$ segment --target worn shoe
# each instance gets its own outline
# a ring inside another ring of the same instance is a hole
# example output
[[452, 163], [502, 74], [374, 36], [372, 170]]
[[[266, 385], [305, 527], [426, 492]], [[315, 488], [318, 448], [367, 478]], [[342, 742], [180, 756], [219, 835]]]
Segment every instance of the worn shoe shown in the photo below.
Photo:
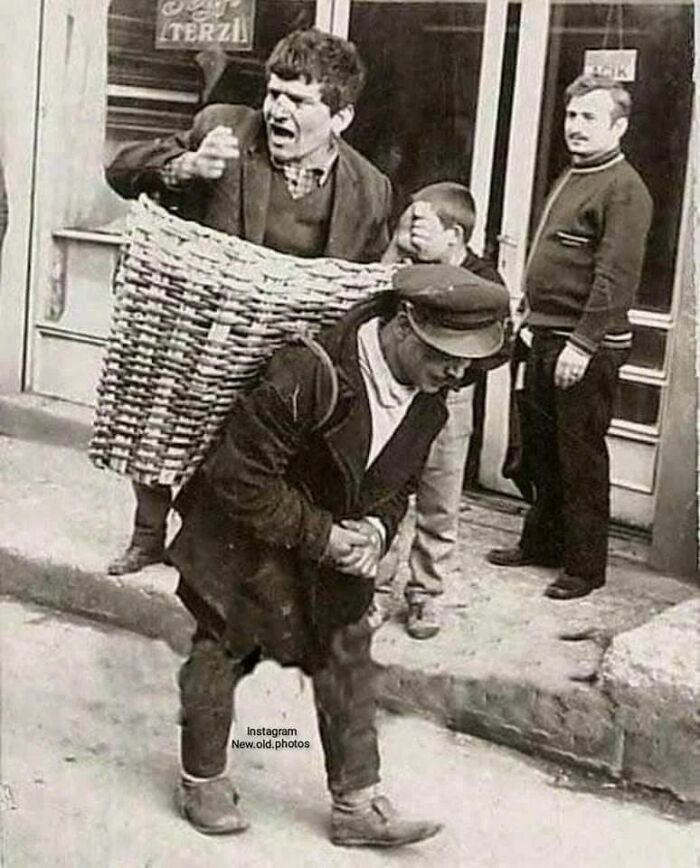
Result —
[[409, 636], [415, 639], [427, 639], [436, 635], [441, 628], [439, 611], [435, 601], [431, 596], [422, 595], [409, 600], [406, 624], [406, 631]]
[[122, 554], [108, 564], [107, 569], [107, 573], [111, 575], [123, 575], [137, 572], [146, 567], [153, 564], [167, 562], [165, 552], [163, 546], [149, 547], [145, 547], [135, 544], [131, 544]]
[[236, 834], [244, 832], [250, 825], [237, 806], [239, 796], [230, 779], [225, 776], [220, 776], [209, 780], [197, 781], [182, 778], [177, 793], [178, 806], [181, 814], [193, 827], [203, 834], [214, 835]]
[[486, 556], [486, 560], [494, 565], [501, 566], [513, 567], [534, 565], [538, 566], [553, 567], [560, 566], [555, 558], [550, 558], [536, 557], [525, 552], [518, 546], [508, 548], [494, 548], [487, 552]]
[[551, 599], [562, 600], [566, 600], [578, 598], [586, 596], [596, 589], [601, 587], [606, 583], [604, 578], [596, 580], [587, 579], [580, 577], [572, 576], [566, 573], [561, 573], [554, 582], [549, 585], [544, 591], [544, 595]]
[[401, 817], [386, 796], [377, 796], [361, 807], [347, 810], [334, 806], [332, 810], [330, 839], [332, 843], [338, 846], [357, 847], [396, 847], [419, 842], [434, 836], [442, 829], [442, 824], [430, 821], [410, 820]]

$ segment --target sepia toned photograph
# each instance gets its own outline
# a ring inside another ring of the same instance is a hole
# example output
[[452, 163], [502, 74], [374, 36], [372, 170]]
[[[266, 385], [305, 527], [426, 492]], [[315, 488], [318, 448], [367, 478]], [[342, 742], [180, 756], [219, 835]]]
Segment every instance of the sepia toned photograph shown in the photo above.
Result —
[[447, 868], [698, 868], [700, 861], [700, 619], [698, 280], [695, 247], [698, 158], [697, 15], [693, 0], [481, 0], [0, 0], [0, 867], [5, 868], [293, 868], [408, 865]]

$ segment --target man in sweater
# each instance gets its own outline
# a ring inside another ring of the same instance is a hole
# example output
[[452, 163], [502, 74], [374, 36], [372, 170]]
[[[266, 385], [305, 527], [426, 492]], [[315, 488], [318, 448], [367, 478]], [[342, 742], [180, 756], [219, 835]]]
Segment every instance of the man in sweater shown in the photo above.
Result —
[[[365, 69], [353, 44], [313, 29], [293, 32], [276, 44], [267, 63], [267, 91], [262, 111], [235, 105], [210, 105], [197, 114], [190, 131], [153, 142], [132, 144], [121, 150], [107, 170], [108, 181], [117, 192], [129, 199], [147, 192], [184, 217], [282, 252], [307, 257], [326, 255], [361, 262], [378, 261], [389, 242], [388, 223], [392, 206], [391, 186], [387, 178], [339, 137], [354, 118], [354, 106], [364, 83]], [[171, 495], [169, 486], [149, 487], [134, 483], [137, 506], [131, 545], [107, 568], [111, 574], [131, 573], [161, 560]]]
[[[429, 639], [440, 631], [441, 617], [437, 600], [444, 592], [447, 581], [459, 569], [456, 561], [460, 505], [465, 467], [472, 429], [474, 382], [479, 372], [506, 362], [506, 353], [472, 363], [462, 388], [451, 392], [446, 401], [448, 413], [447, 421], [434, 441], [426, 464], [421, 474], [416, 493], [416, 525], [409, 556], [410, 577], [403, 592], [407, 604], [406, 631], [414, 639]], [[504, 283], [490, 261], [476, 255], [468, 246], [475, 222], [475, 204], [470, 191], [461, 184], [446, 181], [429, 185], [416, 192], [400, 219], [383, 260], [440, 263], [459, 266], [484, 279], [499, 284]], [[395, 546], [383, 565], [375, 603], [383, 618], [388, 607], [382, 598], [389, 592], [398, 566], [398, 554]]]
[[628, 315], [639, 282], [653, 206], [645, 184], [620, 151], [620, 141], [627, 129], [631, 105], [629, 93], [615, 81], [599, 76], [581, 76], [566, 91], [565, 139], [573, 162], [552, 190], [535, 235], [526, 271], [521, 334], [530, 345], [525, 363], [521, 426], [524, 456], [535, 490], [535, 500], [526, 517], [518, 547], [489, 551], [487, 560], [502, 567], [535, 564], [561, 568], [557, 578], [544, 592], [551, 599], [565, 600], [584, 596], [605, 584], [609, 514], [609, 459], [605, 438], [611, 419], [619, 370], [629, 354], [632, 336]]

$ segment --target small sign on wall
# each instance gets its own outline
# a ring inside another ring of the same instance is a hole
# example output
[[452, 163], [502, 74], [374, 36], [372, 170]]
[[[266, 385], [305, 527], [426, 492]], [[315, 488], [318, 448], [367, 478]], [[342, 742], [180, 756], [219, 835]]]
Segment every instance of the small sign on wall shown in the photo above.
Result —
[[621, 82], [631, 82], [635, 80], [638, 50], [634, 49], [620, 49], [616, 50], [600, 49], [586, 50], [584, 56], [584, 75], [599, 75], [606, 76]]
[[157, 0], [156, 48], [200, 50], [217, 45], [227, 51], [250, 51], [253, 46], [255, 0]]

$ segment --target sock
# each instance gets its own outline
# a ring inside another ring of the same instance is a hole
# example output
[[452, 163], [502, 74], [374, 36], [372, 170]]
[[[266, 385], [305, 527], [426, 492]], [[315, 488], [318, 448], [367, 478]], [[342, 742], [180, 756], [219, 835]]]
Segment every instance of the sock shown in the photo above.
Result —
[[228, 775], [226, 769], [222, 772], [216, 775], [209, 777], [199, 777], [191, 774], [182, 769], [181, 770], [181, 777], [182, 783], [186, 786], [194, 786], [224, 778]]
[[340, 792], [332, 792], [332, 801], [333, 807], [341, 811], [350, 812], [361, 810], [367, 807], [378, 794], [378, 785], [375, 784], [368, 787]]

